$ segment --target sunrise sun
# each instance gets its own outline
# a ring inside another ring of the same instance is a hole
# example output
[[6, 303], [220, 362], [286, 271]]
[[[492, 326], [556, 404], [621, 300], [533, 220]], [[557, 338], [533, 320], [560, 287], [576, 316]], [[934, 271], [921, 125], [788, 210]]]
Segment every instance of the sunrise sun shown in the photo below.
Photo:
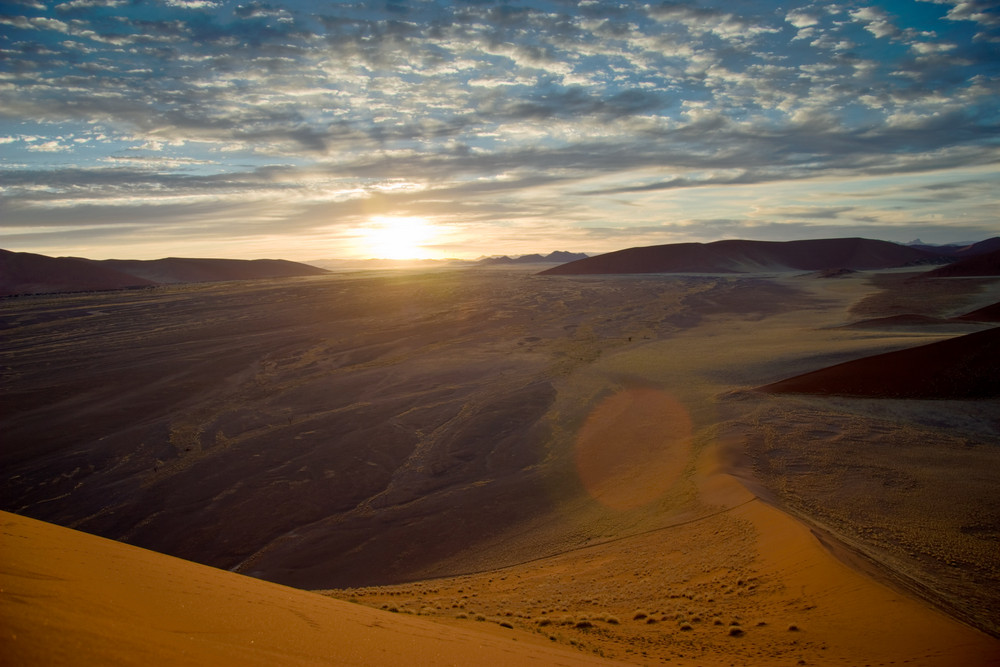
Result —
[[375, 258], [400, 260], [411, 259], [429, 259], [432, 253], [425, 247], [436, 239], [437, 233], [434, 226], [425, 219], [418, 217], [377, 216], [372, 218], [370, 222], [362, 231], [362, 241], [368, 254]]

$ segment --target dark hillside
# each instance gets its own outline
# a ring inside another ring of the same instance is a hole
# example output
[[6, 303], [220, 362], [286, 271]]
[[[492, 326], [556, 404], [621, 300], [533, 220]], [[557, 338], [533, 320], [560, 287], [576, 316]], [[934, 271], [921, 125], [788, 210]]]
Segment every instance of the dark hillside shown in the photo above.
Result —
[[632, 248], [572, 262], [541, 272], [548, 275], [656, 273], [731, 273], [765, 271], [818, 271], [834, 269], [867, 270], [895, 268], [945, 260], [940, 255], [890, 242], [858, 238], [842, 238], [780, 242], [729, 240], [705, 244], [689, 243]]

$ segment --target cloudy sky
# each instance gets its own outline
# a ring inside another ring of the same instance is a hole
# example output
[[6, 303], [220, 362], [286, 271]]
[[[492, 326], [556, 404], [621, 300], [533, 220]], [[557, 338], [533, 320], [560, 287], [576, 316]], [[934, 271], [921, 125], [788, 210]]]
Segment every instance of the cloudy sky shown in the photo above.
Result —
[[281, 257], [293, 259], [382, 256], [464, 257], [556, 250], [600, 252], [638, 245], [737, 238], [776, 240], [856, 235], [898, 241], [961, 242], [1000, 234], [1000, 5], [989, 0], [895, 0], [801, 3], [743, 0], [669, 2], [463, 1], [334, 2], [191, 0], [5, 0], [0, 9], [0, 248], [56, 255], [144, 258], [171, 256]]

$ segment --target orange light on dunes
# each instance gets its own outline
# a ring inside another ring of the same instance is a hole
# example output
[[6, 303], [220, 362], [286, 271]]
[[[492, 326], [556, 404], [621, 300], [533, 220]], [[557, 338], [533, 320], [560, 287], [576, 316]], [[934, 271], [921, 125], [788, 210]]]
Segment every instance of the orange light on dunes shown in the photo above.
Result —
[[681, 475], [688, 461], [692, 436], [692, 423], [688, 412], [681, 403], [667, 393], [652, 388], [635, 388], [622, 391], [602, 401], [590, 414], [577, 436], [575, 444], [575, 461], [580, 480], [591, 496], [608, 507], [619, 510], [633, 509], [648, 504], [664, 494]]

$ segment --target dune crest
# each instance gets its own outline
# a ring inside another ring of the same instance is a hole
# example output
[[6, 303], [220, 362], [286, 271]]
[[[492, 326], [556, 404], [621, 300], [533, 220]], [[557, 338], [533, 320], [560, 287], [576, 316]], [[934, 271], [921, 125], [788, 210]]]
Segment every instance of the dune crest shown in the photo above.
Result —
[[3, 553], [0, 570], [0, 654], [6, 664], [307, 665], [349, 665], [353, 666], [470, 664], [497, 665], [592, 665], [613, 664], [595, 657], [549, 645], [530, 635], [505, 629], [493, 633], [445, 626], [426, 619], [385, 612], [207, 567], [0, 511]]
[[156, 260], [95, 260], [67, 257], [50, 257], [38, 254], [0, 250], [0, 296], [103, 291], [157, 286], [165, 284], [252, 280], [322, 275], [328, 272], [324, 269], [285, 260], [246, 260], [191, 258], [168, 258]]
[[917, 399], [984, 399], [1000, 396], [1000, 327], [942, 341], [844, 363], [762, 386], [761, 391], [772, 392]]
[[727, 240], [710, 243], [683, 243], [625, 249], [571, 262], [543, 271], [543, 275], [664, 273], [745, 273], [759, 271], [804, 271], [885, 269], [925, 263], [948, 261], [945, 256], [928, 251], [879, 240], [856, 238], [827, 239], [777, 242], [742, 240]]

